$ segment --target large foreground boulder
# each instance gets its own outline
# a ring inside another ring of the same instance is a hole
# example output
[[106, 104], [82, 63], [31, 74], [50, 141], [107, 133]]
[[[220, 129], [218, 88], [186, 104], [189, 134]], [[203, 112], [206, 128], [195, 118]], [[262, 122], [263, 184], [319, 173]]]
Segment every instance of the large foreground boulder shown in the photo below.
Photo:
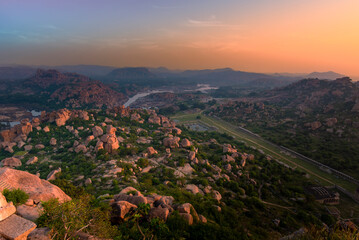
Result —
[[18, 240], [22, 240], [27, 239], [27, 236], [36, 228], [36, 224], [15, 214], [14, 214], [2, 221], [0, 221], [0, 237], [1, 239]]
[[1, 221], [7, 218], [13, 214], [15, 213], [16, 209], [12, 202], [7, 203], [6, 199], [0, 191], [0, 221]]
[[31, 221], [35, 222], [40, 216], [42, 212], [41, 208], [35, 205], [33, 206], [28, 206], [24, 204], [19, 206], [16, 209], [16, 213], [20, 216]]
[[[35, 202], [46, 201], [51, 200], [49, 199], [57, 198], [60, 202], [64, 202], [72, 199], [67, 195], [58, 187], [45, 180], [41, 179], [35, 175], [31, 174], [27, 172], [4, 167], [5, 168], [0, 168], [0, 183], [9, 187], [13, 189], [20, 189], [24, 191], [29, 194], [29, 198], [34, 200]], [[3, 190], [0, 186], [1, 192]]]
[[51, 234], [51, 229], [47, 228], [37, 228], [29, 234], [27, 238], [29, 240], [51, 240], [51, 237], [50, 232]]

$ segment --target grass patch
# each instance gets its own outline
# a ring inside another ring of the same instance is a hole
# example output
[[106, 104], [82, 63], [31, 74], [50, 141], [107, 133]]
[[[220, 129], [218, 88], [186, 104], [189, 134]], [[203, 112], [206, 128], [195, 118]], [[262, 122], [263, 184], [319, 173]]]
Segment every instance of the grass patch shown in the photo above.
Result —
[[19, 151], [15, 153], [14, 156], [22, 156], [26, 154], [28, 152], [24, 151]]

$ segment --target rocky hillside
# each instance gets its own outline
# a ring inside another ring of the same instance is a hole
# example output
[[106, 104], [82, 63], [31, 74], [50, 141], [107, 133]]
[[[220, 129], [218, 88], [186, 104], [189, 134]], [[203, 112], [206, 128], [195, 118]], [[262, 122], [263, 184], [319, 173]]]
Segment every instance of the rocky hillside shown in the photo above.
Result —
[[74, 73], [62, 73], [56, 70], [44, 70], [38, 69], [34, 75], [26, 80], [9, 85], [2, 93], [1, 96], [4, 100], [4, 103], [13, 104], [28, 104], [32, 103], [46, 107], [46, 104], [53, 106], [53, 108], [64, 106], [72, 108], [87, 107], [101, 107], [105, 105], [110, 107], [120, 105], [125, 101], [126, 97], [122, 94], [115, 91], [101, 82], [93, 80], [85, 76]]
[[334, 80], [336, 79], [345, 77], [344, 75], [331, 71], [327, 71], [329, 72], [313, 72], [307, 75], [306, 78], [313, 79], [317, 78], [319, 79]]
[[[304, 112], [308, 111], [310, 112], [322, 110], [322, 113], [336, 110], [337, 111], [351, 111], [356, 112], [359, 108], [359, 89], [355, 83], [349, 78], [341, 78], [333, 81], [314, 79], [307, 79], [297, 82], [285, 87], [272, 90], [266, 92], [259, 97], [264, 97], [266, 101], [280, 105], [280, 106], [294, 108]], [[339, 105], [345, 107], [339, 109]]]
[[224, 239], [252, 238], [257, 239], [276, 239], [289, 234], [301, 227], [325, 223], [330, 226], [335, 220], [326, 214], [324, 208], [309, 197], [303, 187], [312, 183], [302, 173], [279, 164], [272, 157], [264, 155], [227, 135], [214, 132], [193, 132], [184, 127], [177, 126], [174, 122], [152, 110], [133, 109], [117, 107], [105, 111], [95, 110], [86, 111], [62, 109], [54, 112], [42, 112], [41, 117], [31, 120], [24, 120], [12, 129], [1, 132], [0, 162], [3, 167], [12, 168], [38, 175], [42, 179], [46, 179], [62, 188], [72, 199], [61, 204], [53, 201], [43, 203], [42, 216], [36, 221], [39, 227], [46, 227], [53, 230], [46, 233], [58, 239], [79, 234], [89, 234], [108, 239], [121, 236], [126, 239]]
[[345, 170], [358, 177], [359, 163], [354, 159], [359, 159], [359, 133], [358, 129], [359, 123], [358, 113], [359, 109], [359, 87], [348, 78], [342, 78], [334, 81], [311, 79], [306, 79], [285, 87], [268, 91], [251, 98], [241, 99], [223, 104], [211, 110], [210, 113], [247, 128], [280, 145], [285, 145], [313, 158], [340, 170]]

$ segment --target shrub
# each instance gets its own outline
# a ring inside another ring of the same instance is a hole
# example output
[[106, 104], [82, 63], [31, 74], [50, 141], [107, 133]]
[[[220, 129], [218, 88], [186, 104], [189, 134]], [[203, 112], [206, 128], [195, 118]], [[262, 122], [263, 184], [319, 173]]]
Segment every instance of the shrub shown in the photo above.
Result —
[[62, 190], [68, 195], [72, 198], [77, 198], [85, 194], [85, 191], [83, 187], [74, 186], [71, 182], [65, 179], [56, 179], [49, 182], [57, 186]]
[[12, 201], [14, 205], [17, 206], [23, 204], [28, 200], [29, 196], [27, 193], [20, 189], [8, 190], [10, 189], [4, 189], [3, 192], [3, 194], [8, 202]]
[[137, 161], [137, 165], [141, 167], [142, 168], [144, 168], [148, 166], [149, 164], [149, 163], [148, 159], [142, 158], [141, 158]]
[[54, 199], [43, 203], [44, 211], [43, 213], [37, 221], [38, 227], [48, 227], [52, 229], [52, 239], [75, 239], [78, 232], [81, 231], [103, 238], [113, 238], [116, 236], [120, 235], [116, 227], [111, 225], [110, 218], [110, 213], [109, 209], [104, 209], [97, 207], [91, 206], [92, 197], [88, 195], [84, 195], [79, 198], [60, 204], [57, 199]]

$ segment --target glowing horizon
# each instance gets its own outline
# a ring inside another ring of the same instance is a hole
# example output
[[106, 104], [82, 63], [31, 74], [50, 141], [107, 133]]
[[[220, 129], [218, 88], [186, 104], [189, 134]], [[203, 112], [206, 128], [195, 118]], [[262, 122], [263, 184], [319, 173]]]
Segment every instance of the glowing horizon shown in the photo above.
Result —
[[175, 0], [116, 0], [95, 1], [87, 0], [63, 1], [35, 0], [31, 1], [21, 0], [0, 0], [0, 64], [55, 65], [90, 64], [121, 67], [128, 66], [143, 66], [154, 67], [163, 66], [173, 69], [195, 69], [228, 67], [238, 70], [260, 72], [320, 72], [333, 71], [354, 77], [359, 75], [359, 2], [355, 0], [302, 0], [284, 1], [257, 0], [253, 1], [229, 0], [220, 1], [212, 0], [201, 1]]

